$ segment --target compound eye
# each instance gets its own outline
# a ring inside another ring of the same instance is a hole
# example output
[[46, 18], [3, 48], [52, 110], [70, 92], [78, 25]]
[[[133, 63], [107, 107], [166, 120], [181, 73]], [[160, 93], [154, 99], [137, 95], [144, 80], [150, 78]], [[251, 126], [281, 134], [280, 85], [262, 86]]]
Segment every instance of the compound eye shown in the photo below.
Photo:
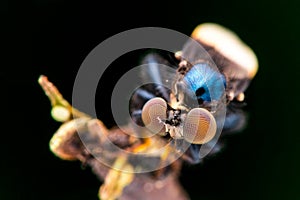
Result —
[[210, 112], [205, 109], [201, 108], [194, 108], [188, 113], [184, 122], [183, 129], [183, 136], [185, 140], [191, 143], [196, 144], [203, 144], [209, 142], [215, 135], [217, 127], [216, 122], [214, 117]]
[[142, 118], [143, 122], [148, 129], [152, 132], [155, 133], [159, 133], [163, 131], [164, 131], [164, 125], [163, 121], [166, 120], [167, 110], [167, 104], [165, 100], [161, 98], [157, 97], [145, 102], [147, 103], [143, 106], [142, 113]]

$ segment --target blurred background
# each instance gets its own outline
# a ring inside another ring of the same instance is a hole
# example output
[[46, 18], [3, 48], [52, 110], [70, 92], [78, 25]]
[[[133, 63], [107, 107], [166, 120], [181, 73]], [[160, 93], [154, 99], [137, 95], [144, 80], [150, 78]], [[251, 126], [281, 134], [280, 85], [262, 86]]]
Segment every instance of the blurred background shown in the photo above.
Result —
[[[257, 75], [248, 89], [246, 98], [249, 120], [247, 128], [241, 133], [227, 137], [225, 148], [219, 154], [206, 159], [202, 164], [191, 166], [185, 165], [180, 176], [180, 180], [192, 199], [200, 199], [204, 200], [221, 199], [299, 199], [300, 173], [299, 155], [300, 151], [300, 139], [298, 127], [300, 111], [299, 106], [299, 67], [300, 3], [295, 0], [277, 1], [265, 0], [239, 1], [235, 0], [221, 1], [140, 1], [140, 3], [111, 1], [107, 2], [70, 0], [34, 0], [27, 2], [1, 1], [1, 14], [4, 52], [0, 74], [1, 85], [2, 125], [0, 151], [1, 155], [0, 176], [0, 200], [28, 199], [33, 200], [68, 200], [97, 199], [98, 190], [101, 182], [93, 175], [89, 168], [82, 169], [80, 162], [62, 161], [51, 153], [48, 146], [49, 140], [60, 125], [50, 117], [50, 103], [36, 81], [40, 74], [47, 75], [58, 87], [67, 100], [71, 101], [73, 83], [81, 63], [92, 49], [104, 40], [118, 33], [133, 28], [149, 26], [169, 28], [189, 35], [198, 24], [205, 22], [215, 22], [227, 27], [237, 33], [255, 52], [259, 60], [260, 67]], [[108, 106], [110, 104], [108, 96], [104, 96], [111, 88], [104, 86], [100, 92], [97, 110], [101, 119], [110, 126], [113, 124]], [[136, 62], [129, 57], [126, 62], [116, 62], [116, 66], [126, 68]], [[109, 81], [109, 71], [103, 81]]]

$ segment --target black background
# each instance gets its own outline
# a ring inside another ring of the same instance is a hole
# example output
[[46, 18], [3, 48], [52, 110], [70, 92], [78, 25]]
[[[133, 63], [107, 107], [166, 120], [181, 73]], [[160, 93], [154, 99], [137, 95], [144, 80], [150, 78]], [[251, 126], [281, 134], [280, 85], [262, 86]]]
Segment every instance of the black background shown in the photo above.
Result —
[[[299, 188], [300, 182], [299, 161], [300, 146], [298, 125], [299, 113], [299, 48], [300, 23], [299, 4], [296, 0], [280, 1], [262, 0], [244, 1], [195, 1], [169, 2], [141, 1], [137, 3], [111, 1], [107, 3], [99, 1], [36, 0], [30, 2], [16, 3], [3, 1], [1, 8], [3, 43], [4, 51], [0, 73], [1, 85], [2, 125], [0, 151], [1, 155], [0, 188], [0, 199], [41, 199], [72, 200], [87, 199], [96, 200], [100, 183], [88, 168], [83, 171], [79, 162], [69, 162], [60, 160], [51, 153], [48, 146], [49, 140], [60, 124], [51, 119], [50, 112], [50, 104], [38, 85], [37, 80], [40, 74], [46, 74], [59, 88], [67, 100], [71, 100], [73, 83], [78, 69], [89, 52], [102, 41], [113, 35], [132, 28], [152, 26], [169, 28], [189, 35], [197, 25], [203, 22], [217, 22], [235, 31], [257, 54], [260, 66], [258, 73], [247, 92], [248, 109], [250, 118], [247, 129], [241, 133], [228, 138], [225, 149], [217, 155], [206, 159], [204, 163], [196, 166], [184, 166], [180, 179], [190, 195], [192, 199], [300, 199]], [[100, 118], [110, 126], [112, 122], [108, 107], [108, 100], [98, 98], [100, 102], [97, 111]], [[123, 67], [135, 63], [129, 57]], [[109, 91], [108, 87], [101, 90], [104, 95]], [[118, 67], [122, 67], [119, 61]]]

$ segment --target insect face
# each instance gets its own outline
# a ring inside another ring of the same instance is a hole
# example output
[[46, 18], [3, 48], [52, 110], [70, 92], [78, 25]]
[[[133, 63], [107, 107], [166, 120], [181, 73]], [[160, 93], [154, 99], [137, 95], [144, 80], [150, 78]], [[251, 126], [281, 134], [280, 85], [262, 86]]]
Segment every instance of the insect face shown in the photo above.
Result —
[[171, 106], [167, 106], [167, 103], [161, 98], [157, 97], [148, 101], [144, 106], [142, 110], [142, 119], [144, 123], [149, 130], [154, 133], [158, 133], [165, 136], [167, 132], [172, 138], [177, 139], [184, 139], [189, 142], [193, 144], [201, 144], [209, 142], [215, 135], [217, 126], [214, 117], [210, 112], [203, 108], [195, 108], [188, 111], [177, 108], [172, 108]]

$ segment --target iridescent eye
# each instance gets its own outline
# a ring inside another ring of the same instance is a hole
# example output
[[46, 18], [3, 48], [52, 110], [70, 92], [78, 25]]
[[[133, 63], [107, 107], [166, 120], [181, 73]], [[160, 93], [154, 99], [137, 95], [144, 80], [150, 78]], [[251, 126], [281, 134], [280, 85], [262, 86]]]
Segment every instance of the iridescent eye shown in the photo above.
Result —
[[143, 122], [145, 125], [150, 131], [154, 133], [158, 133], [164, 131], [164, 125], [163, 121], [167, 119], [166, 118], [167, 105], [165, 100], [161, 98], [157, 97], [148, 101], [144, 106], [142, 110], [142, 118]]
[[191, 143], [196, 144], [203, 144], [209, 142], [214, 136], [216, 132], [217, 125], [215, 119], [211, 113], [205, 109], [201, 108], [194, 108], [188, 113], [184, 122], [183, 129], [183, 136], [185, 140]]

